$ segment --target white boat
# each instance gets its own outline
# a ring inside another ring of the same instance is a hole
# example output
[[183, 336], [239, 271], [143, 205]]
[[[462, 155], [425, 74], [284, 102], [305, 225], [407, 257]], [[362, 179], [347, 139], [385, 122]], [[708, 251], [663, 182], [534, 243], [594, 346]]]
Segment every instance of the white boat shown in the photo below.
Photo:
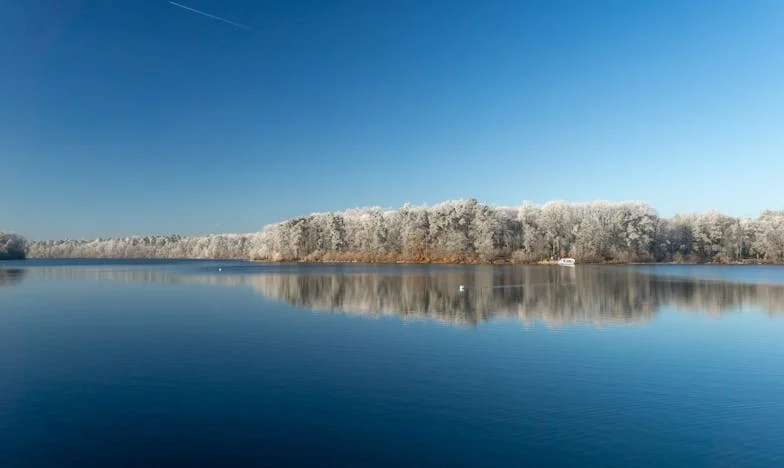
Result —
[[574, 266], [575, 264], [575, 259], [573, 258], [562, 258], [558, 260], [558, 264], [562, 266]]

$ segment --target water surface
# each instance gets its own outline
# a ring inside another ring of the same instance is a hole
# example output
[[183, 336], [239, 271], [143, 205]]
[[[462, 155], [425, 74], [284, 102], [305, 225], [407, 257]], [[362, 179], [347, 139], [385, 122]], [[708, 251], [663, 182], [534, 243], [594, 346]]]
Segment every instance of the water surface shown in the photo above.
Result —
[[264, 265], [239, 262], [163, 261], [25, 261], [0, 264], [0, 467], [184, 465], [310, 466], [769, 466], [784, 463], [784, 340], [784, 269], [767, 267], [473, 266]]

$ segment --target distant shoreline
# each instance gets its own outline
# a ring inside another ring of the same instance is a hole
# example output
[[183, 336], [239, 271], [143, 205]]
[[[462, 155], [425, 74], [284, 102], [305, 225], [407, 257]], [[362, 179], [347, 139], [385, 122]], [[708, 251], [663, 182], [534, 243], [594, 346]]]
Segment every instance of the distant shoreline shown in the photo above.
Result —
[[[406, 261], [380, 261], [346, 260], [315, 261], [309, 260], [288, 260], [284, 261], [262, 260], [253, 259], [248, 261], [255, 263], [282, 264], [355, 264], [378, 265], [473, 265], [501, 266], [503, 265], [558, 266], [558, 261], [552, 260], [533, 262], [497, 261], [491, 262], [484, 262], [480, 261], [466, 262], [431, 261], [424, 262]], [[576, 265], [610, 266], [647, 265], [673, 265], [696, 266], [783, 266], [784, 264], [748, 260], [750, 261], [730, 262], [705, 262], [701, 263], [677, 262], [618, 262], [614, 261], [604, 262], [577, 262]]]
[[661, 218], [653, 208], [642, 202], [601, 202], [581, 203], [549, 202], [540, 206], [525, 203], [518, 207], [489, 206], [471, 199], [446, 202], [430, 207], [404, 206], [397, 210], [367, 208], [302, 216], [265, 227], [261, 232], [238, 234], [143, 236], [73, 240], [26, 241], [19, 235], [0, 232], [0, 257], [14, 255], [35, 258], [141, 258], [240, 259], [306, 263], [463, 264], [553, 264], [555, 258], [573, 257], [578, 264], [784, 264], [784, 210], [766, 210], [757, 219], [735, 218], [715, 212]]
[[[473, 266], [507, 266], [511, 265], [530, 266], [559, 266], [558, 260], [545, 260], [536, 262], [496, 261], [491, 262], [481, 261], [451, 261], [439, 260], [419, 261], [397, 260], [392, 261], [359, 259], [353, 260], [279, 260], [236, 258], [208, 258], [180, 257], [174, 258], [152, 257], [29, 257], [25, 258], [0, 259], [4, 264], [13, 263], [22, 263], [26, 260], [76, 260], [80, 261], [91, 260], [104, 260], [163, 261], [169, 260], [174, 261], [238, 261], [262, 264], [295, 265], [342, 265], [346, 264], [363, 265], [412, 265]], [[784, 266], [784, 264], [753, 260], [731, 262], [620, 262], [616, 261], [598, 262], [578, 262], [574, 265], [611, 266], [624, 266], [637, 265], [642, 266], [665, 265], [700, 266]]]

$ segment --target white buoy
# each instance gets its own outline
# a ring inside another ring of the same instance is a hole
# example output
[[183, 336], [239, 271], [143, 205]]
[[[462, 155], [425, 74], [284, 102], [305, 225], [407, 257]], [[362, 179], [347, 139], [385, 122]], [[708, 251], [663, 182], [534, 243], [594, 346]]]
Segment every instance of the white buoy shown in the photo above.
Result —
[[464, 285], [459, 285], [459, 290], [460, 292], [464, 292], [465, 290], [465, 289]]

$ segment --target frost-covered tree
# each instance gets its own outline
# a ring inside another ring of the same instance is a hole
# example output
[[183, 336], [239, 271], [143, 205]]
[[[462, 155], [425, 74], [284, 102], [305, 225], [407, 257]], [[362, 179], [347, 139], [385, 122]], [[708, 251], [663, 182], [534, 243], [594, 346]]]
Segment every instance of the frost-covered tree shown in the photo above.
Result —
[[603, 261], [606, 257], [608, 245], [608, 224], [604, 216], [602, 207], [590, 205], [582, 207], [581, 211], [578, 215], [579, 221], [574, 229], [574, 243], [572, 247], [572, 256], [588, 261]]
[[751, 249], [757, 256], [769, 262], [776, 263], [784, 263], [784, 211], [777, 211], [769, 210], [762, 213], [762, 215], [754, 221], [752, 229], [753, 231], [753, 243]]
[[0, 232], [0, 260], [11, 260], [24, 259], [26, 255], [26, 242], [24, 238], [18, 234], [5, 232]]
[[412, 207], [406, 204], [400, 211], [398, 217], [402, 248], [402, 253], [404, 257], [417, 260], [421, 260], [425, 258], [430, 247], [429, 236], [430, 224], [429, 213], [427, 209], [423, 207]]

